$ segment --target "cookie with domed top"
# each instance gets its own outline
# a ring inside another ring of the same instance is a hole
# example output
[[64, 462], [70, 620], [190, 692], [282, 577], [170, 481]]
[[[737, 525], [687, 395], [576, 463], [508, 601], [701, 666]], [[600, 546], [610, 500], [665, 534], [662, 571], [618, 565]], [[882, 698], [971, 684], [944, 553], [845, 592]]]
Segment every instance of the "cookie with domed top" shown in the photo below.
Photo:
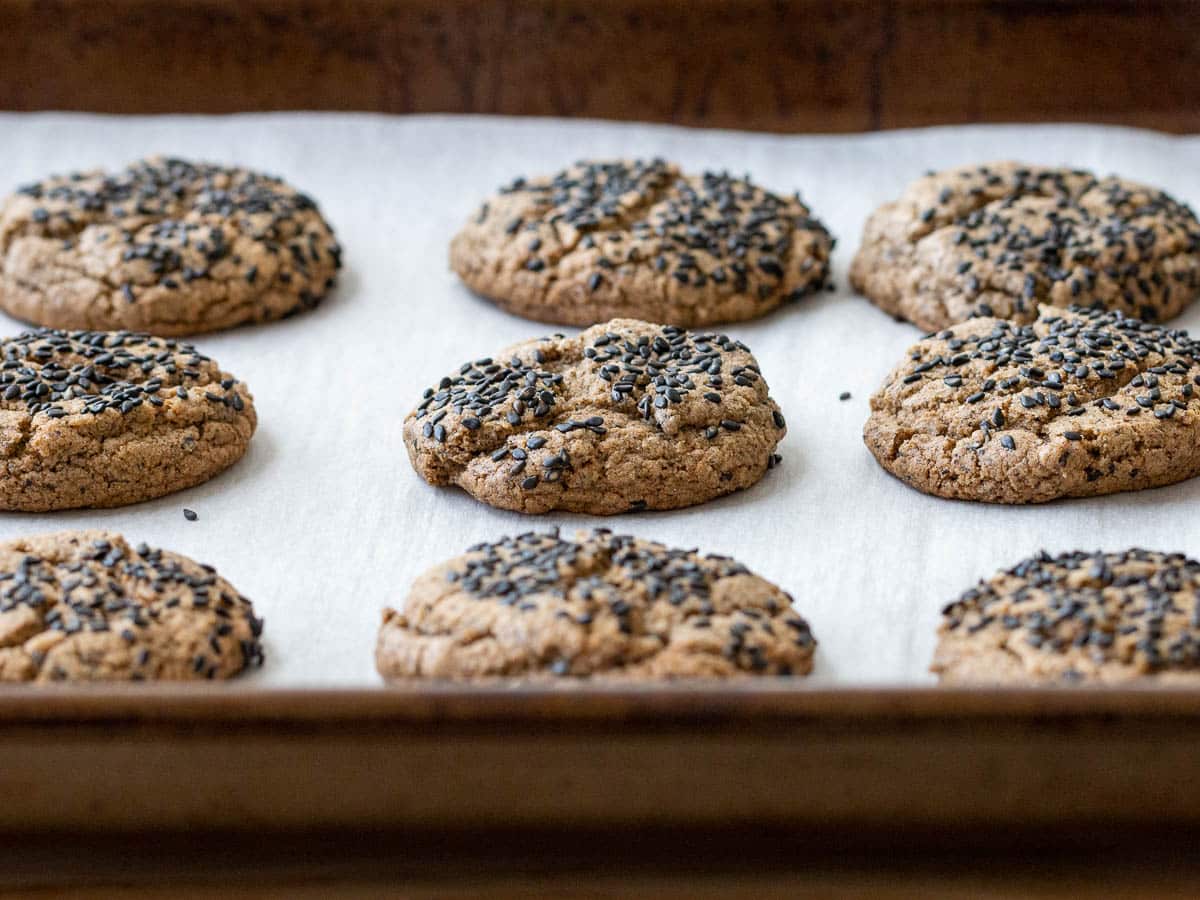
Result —
[[882, 467], [918, 490], [942, 497], [1011, 504], [1038, 503], [1065, 497], [1083, 497], [1164, 486], [1200, 475], [1200, 344], [1183, 331], [1145, 323], [1116, 312], [1043, 306], [1036, 321], [1025, 325], [994, 318], [975, 318], [929, 336], [912, 346], [872, 398], [863, 439]]
[[36, 683], [94, 681], [180, 681], [226, 679], [262, 664], [262, 620], [256, 616], [252, 604], [213, 569], [181, 555], [140, 544], [131, 545], [121, 535], [102, 531], [68, 531], [0, 542], [0, 682]]
[[1200, 564], [1182, 554], [1133, 549], [1121, 552], [1037, 554], [971, 588], [945, 607], [932, 669], [945, 684], [1117, 684], [1146, 683], [1200, 686]]
[[1200, 295], [1200, 222], [1189, 207], [1159, 189], [1114, 176], [1100, 177], [1087, 171], [1003, 162], [929, 173], [911, 184], [897, 200], [884, 204], [869, 217], [849, 273], [851, 284], [880, 308], [931, 332], [974, 317], [996, 317], [1027, 325], [1037, 318], [1039, 305], [1095, 307], [1154, 322], [1174, 318]]
[[80, 508], [114, 507], [143, 501], [202, 483], [233, 465], [244, 455], [258, 423], [253, 398], [246, 385], [188, 343], [146, 334], [39, 329], [0, 341], [0, 509], [36, 512]]
[[691, 328], [756, 318], [826, 286], [834, 240], [798, 196], [778, 196], [748, 180], [720, 172], [685, 174], [673, 163], [657, 160], [582, 161], [556, 174], [517, 180], [486, 201], [453, 239], [450, 249], [451, 266], [472, 290], [515, 314], [540, 321], [584, 326], [623, 316]]
[[681, 549], [600, 529], [563, 539], [557, 532], [529, 533], [479, 545], [425, 573], [414, 582], [402, 613], [390, 608], [384, 612], [375, 654], [378, 671], [389, 681], [420, 679], [469, 680], [520, 679], [569, 683], [583, 679], [637, 681], [687, 679], [738, 679], [753, 676], [801, 676], [811, 671], [816, 642], [806, 620], [793, 609], [791, 596], [733, 559]]
[[649, 509], [671, 509], [697, 504], [753, 485], [777, 462], [776, 447], [786, 432], [784, 417], [769, 393], [765, 379], [748, 346], [727, 336], [626, 319], [609, 321], [571, 337], [559, 335], [525, 342], [465, 364], [433, 383], [404, 422], [403, 435], [413, 467], [429, 484], [456, 485], [488, 505], [530, 514], [558, 510], [601, 515]]
[[277, 178], [239, 167], [152, 156], [115, 172], [92, 171], [52, 177], [20, 188], [0, 205], [0, 309], [24, 321], [53, 328], [144, 331], [163, 336], [185, 335], [274, 320], [315, 307], [330, 290], [341, 263], [341, 248], [312, 198]]

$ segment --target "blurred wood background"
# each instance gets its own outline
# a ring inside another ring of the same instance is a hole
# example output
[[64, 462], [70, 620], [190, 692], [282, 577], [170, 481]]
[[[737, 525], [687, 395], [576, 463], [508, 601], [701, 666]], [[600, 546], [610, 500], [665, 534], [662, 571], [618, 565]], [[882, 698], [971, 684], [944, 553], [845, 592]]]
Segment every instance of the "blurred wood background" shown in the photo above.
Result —
[[398, 113], [454, 112], [595, 117], [778, 131], [849, 131], [974, 121], [1084, 120], [1200, 132], [1200, 3], [1195, 0], [504, 0], [0, 0], [0, 110], [61, 109], [122, 113], [225, 112], [288, 109], [358, 110]]

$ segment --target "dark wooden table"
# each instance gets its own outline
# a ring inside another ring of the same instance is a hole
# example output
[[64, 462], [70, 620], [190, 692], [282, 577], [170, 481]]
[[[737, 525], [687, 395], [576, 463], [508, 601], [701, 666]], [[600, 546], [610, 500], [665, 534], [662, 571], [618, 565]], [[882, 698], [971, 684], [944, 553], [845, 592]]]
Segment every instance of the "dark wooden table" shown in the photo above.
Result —
[[38, 896], [110, 896], [114, 889], [137, 896], [396, 896], [941, 897], [1194, 896], [1200, 873], [1195, 846], [1200, 827], [1200, 693], [1190, 691], [807, 690], [767, 682], [730, 688], [491, 690], [428, 688], [341, 692], [257, 692], [217, 686], [0, 691], [0, 887]]
[[0, 35], [4, 35], [0, 109], [77, 109], [123, 113], [215, 112], [275, 109], [365, 110], [394, 113], [463, 112], [656, 120], [691, 125], [779, 131], [848, 131], [966, 122], [1067, 120], [1122, 123], [1174, 131], [1200, 131], [1200, 3], [1191, 0], [619, 0], [0, 0]]

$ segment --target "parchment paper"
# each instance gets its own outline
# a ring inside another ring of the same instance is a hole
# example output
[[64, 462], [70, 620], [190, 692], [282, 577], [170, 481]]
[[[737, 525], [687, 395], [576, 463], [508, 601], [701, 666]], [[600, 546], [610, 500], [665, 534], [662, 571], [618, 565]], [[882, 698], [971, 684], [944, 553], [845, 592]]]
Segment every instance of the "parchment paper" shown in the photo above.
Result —
[[[787, 137], [576, 121], [306, 114], [146, 118], [4, 114], [0, 116], [0, 192], [55, 171], [115, 166], [154, 152], [253, 166], [282, 176], [314, 195], [340, 235], [347, 267], [337, 290], [317, 311], [284, 322], [196, 338], [199, 347], [248, 383], [256, 399], [261, 425], [243, 462], [204, 486], [124, 509], [44, 515], [0, 514], [0, 538], [67, 528], [102, 527], [212, 563], [257, 605], [266, 620], [265, 669], [240, 683], [249, 686], [367, 686], [379, 684], [371, 656], [381, 607], [402, 602], [410, 582], [420, 571], [476, 542], [535, 527], [604, 525], [670, 543], [733, 555], [792, 592], [820, 642], [816, 683], [931, 683], [926, 672], [941, 606], [976, 580], [1039, 549], [1120, 549], [1134, 544], [1200, 556], [1200, 480], [1154, 491], [1022, 509], [938, 500], [913, 491], [881, 471], [860, 440], [868, 396], [919, 332], [893, 320], [848, 290], [845, 277], [866, 214], [926, 169], [1005, 158], [1115, 172], [1164, 187], [1192, 205], [1200, 204], [1200, 140], [1103, 127], [1053, 126], [962, 127], [856, 136]], [[517, 175], [553, 171], [578, 158], [658, 154], [693, 168], [726, 168], [783, 192], [798, 190], [839, 239], [834, 268], [839, 290], [725, 330], [748, 342], [789, 422], [781, 466], [748, 492], [691, 509], [599, 519], [560, 515], [531, 518], [490, 509], [456, 490], [430, 488], [411, 471], [401, 440], [401, 421], [425, 387], [462, 362], [556, 329], [501, 313], [460, 286], [446, 264], [447, 241], [487, 193]], [[1177, 321], [1181, 327], [1200, 328], [1200, 305]], [[199, 521], [184, 521], [184, 506], [197, 510]], [[6, 319], [4, 334], [22, 326]]]

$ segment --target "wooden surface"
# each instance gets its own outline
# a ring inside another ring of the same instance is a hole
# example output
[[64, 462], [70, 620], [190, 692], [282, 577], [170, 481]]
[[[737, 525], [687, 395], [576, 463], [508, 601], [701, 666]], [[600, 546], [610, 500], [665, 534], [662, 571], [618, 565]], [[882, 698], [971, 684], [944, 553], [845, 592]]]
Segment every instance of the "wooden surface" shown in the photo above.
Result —
[[737, 689], [574, 690], [254, 692], [218, 688], [0, 690], [0, 892], [24, 896], [318, 897], [619, 896], [716, 897], [830, 896], [931, 897], [1194, 896], [1200, 870], [1194, 851], [1200, 818], [1200, 692], [1160, 690], [1104, 691], [808, 690], [771, 685]]
[[0, 34], [4, 34], [0, 110], [73, 109], [121, 113], [208, 112], [285, 109], [365, 110], [396, 113], [463, 112], [656, 120], [692, 125], [783, 131], [847, 131], [960, 122], [1066, 120], [1122, 123], [1178, 131], [1200, 132], [1200, 4], [1190, 0], [606, 0], [0, 0]]
[[739, 824], [776, 827], [1067, 828], [1098, 822], [1135, 827], [1200, 824], [1200, 693], [1167, 691], [1076, 691], [807, 690], [783, 687], [748, 690], [436, 690], [331, 692], [256, 692], [160, 688], [118, 692], [0, 691], [0, 831], [189, 829], [377, 829], [723, 827]]
[[430, 898], [489, 897], [568, 898], [662, 897], [671, 900], [861, 897], [901, 900], [941, 898], [1192, 898], [1200, 878], [1193, 836], [1160, 834], [1154, 842], [1072, 841], [1048, 834], [1042, 846], [997, 851], [950, 836], [943, 843], [866, 849], [818, 840], [812, 834], [782, 831], [652, 832], [641, 830], [569, 835], [513, 830], [507, 832], [439, 834], [433, 838], [391, 833], [322, 834], [282, 837], [256, 835], [146, 834], [105, 839], [86, 836], [42, 836], [0, 849], [0, 896], [51, 898], [149, 897], [200, 898]]

